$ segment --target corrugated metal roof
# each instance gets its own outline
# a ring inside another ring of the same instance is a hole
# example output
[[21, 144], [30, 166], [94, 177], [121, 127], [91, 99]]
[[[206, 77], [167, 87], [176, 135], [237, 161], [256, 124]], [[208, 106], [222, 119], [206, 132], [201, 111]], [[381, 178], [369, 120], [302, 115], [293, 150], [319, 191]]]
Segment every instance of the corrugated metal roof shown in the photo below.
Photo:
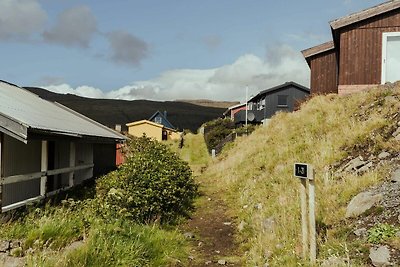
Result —
[[[110, 129], [105, 126], [86, 117], [57, 103], [53, 103], [43, 99], [36, 95], [26, 90], [12, 84], [6, 82], [0, 81], [0, 115], [3, 119], [7, 119], [17, 123], [26, 128], [36, 130], [49, 132], [55, 134], [78, 136], [83, 136], [115, 139], [120, 140], [126, 139], [126, 137]], [[13, 132], [13, 129], [7, 128], [7, 123], [0, 125], [7, 130]], [[27, 137], [19, 135], [24, 139]]]

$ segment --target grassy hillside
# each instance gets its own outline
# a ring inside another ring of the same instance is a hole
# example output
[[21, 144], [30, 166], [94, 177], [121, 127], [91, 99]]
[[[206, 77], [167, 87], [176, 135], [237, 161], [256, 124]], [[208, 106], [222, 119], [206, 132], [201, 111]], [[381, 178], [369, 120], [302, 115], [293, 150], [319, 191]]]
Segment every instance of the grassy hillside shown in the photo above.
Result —
[[233, 146], [219, 157], [218, 162], [210, 166], [203, 176], [212, 184], [228, 190], [227, 199], [237, 219], [239, 236], [248, 266], [262, 266], [267, 263], [271, 266], [287, 266], [308, 265], [301, 258], [301, 234], [299, 196], [299, 181], [293, 175], [293, 162], [307, 162], [314, 165], [316, 173], [317, 220], [318, 234], [319, 263], [332, 255], [350, 259], [350, 266], [366, 265], [365, 255], [360, 252], [368, 250], [368, 244], [350, 238], [351, 229], [347, 226], [353, 221], [344, 219], [346, 207], [352, 197], [369, 186], [378, 183], [387, 177], [392, 166], [390, 161], [361, 174], [349, 172], [338, 172], [339, 166], [350, 159], [361, 155], [367, 158], [372, 155], [376, 156], [384, 150], [397, 155], [400, 148], [400, 144], [390, 135], [397, 129], [400, 94], [399, 86], [390, 86], [378, 89], [346, 96], [331, 95], [314, 97], [298, 111], [294, 113], [281, 113], [273, 117], [268, 127], [261, 127], [248, 137], [238, 138]]
[[96, 99], [80, 97], [75, 95], [67, 94], [59, 94], [51, 92], [41, 88], [29, 87], [25, 87], [30, 91], [49, 101], [56, 101], [76, 111], [109, 127], [114, 128], [116, 124], [121, 124], [123, 130], [127, 130], [125, 124], [131, 122], [144, 119], [148, 119], [151, 116], [158, 110], [162, 112], [167, 111], [167, 118], [173, 125], [181, 130], [185, 129], [189, 129], [194, 133], [205, 122], [220, 117], [226, 108], [206, 107], [184, 102], [168, 101], [162, 102], [143, 100], [136, 100], [132, 101], [108, 99]]

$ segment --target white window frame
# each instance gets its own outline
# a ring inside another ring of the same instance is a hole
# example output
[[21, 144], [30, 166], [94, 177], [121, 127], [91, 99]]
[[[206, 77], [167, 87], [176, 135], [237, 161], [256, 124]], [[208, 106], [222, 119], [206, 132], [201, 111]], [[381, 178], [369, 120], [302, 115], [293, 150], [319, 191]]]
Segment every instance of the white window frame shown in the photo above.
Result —
[[384, 32], [382, 35], [382, 56], [381, 75], [381, 84], [385, 84], [386, 82], [386, 71], [387, 53], [387, 41], [388, 37], [393, 37], [400, 36], [400, 32]]

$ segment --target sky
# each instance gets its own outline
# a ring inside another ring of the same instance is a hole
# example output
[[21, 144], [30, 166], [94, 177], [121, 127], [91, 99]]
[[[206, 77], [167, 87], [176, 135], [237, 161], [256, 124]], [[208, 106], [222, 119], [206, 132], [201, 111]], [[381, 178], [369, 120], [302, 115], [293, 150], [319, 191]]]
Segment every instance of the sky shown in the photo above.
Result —
[[301, 53], [305, 49], [331, 40], [330, 21], [381, 3], [384, 0], [282, 0], [278, 1], [266, 0], [144, 0], [140, 1], [134, 0], [0, 0], [0, 79], [22, 86], [36, 86], [60, 93], [67, 93], [96, 98], [167, 100], [192, 99], [206, 99], [245, 102], [247, 86], [249, 96], [287, 81], [293, 81], [309, 87], [309, 69]]

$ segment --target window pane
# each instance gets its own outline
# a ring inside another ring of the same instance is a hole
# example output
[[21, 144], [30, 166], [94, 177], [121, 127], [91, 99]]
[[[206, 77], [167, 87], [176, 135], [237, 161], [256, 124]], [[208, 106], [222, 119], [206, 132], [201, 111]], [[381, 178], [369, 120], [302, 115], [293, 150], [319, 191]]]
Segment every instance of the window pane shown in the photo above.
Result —
[[288, 96], [286, 95], [278, 95], [278, 106], [287, 106], [287, 100]]

